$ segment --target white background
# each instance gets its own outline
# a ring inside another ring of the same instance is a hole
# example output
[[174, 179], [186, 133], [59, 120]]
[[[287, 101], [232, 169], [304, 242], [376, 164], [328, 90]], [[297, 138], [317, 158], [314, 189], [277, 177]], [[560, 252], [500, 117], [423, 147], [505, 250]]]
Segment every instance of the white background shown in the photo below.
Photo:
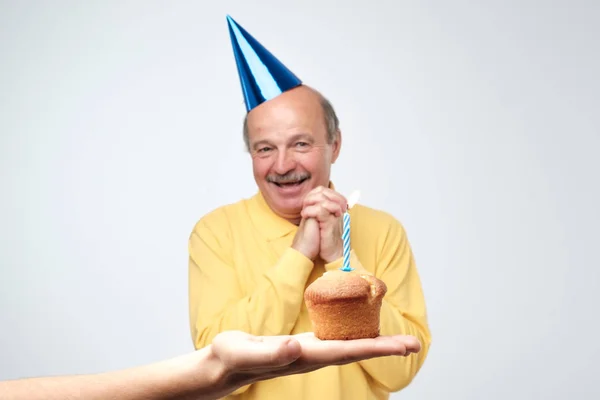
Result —
[[187, 307], [187, 238], [196, 220], [211, 209], [253, 194], [256, 189], [241, 134], [244, 108], [225, 18], [227, 12], [305, 81], [332, 99], [341, 119], [344, 140], [341, 157], [334, 167], [333, 180], [341, 191], [362, 190], [362, 203], [391, 212], [404, 223], [413, 247], [426, 294], [433, 340], [430, 356], [414, 383], [395, 399], [598, 399], [599, 313], [599, 235], [600, 55], [599, 2], [590, 1], [426, 1], [376, 1], [338, 4], [332, 0], [285, 2], [260, 0], [211, 2], [116, 1], [2, 2], [0, 9], [0, 378], [106, 371], [156, 361], [192, 350]]

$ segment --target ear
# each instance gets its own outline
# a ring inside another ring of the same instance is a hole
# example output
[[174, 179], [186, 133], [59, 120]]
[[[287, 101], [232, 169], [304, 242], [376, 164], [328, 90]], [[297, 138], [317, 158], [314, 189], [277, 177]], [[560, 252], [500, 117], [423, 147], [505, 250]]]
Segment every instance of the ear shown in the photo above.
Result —
[[341, 130], [338, 129], [336, 137], [333, 142], [332, 145], [333, 152], [332, 155], [332, 163], [333, 165], [336, 161], [339, 155], [341, 147], [342, 141], [342, 137]]

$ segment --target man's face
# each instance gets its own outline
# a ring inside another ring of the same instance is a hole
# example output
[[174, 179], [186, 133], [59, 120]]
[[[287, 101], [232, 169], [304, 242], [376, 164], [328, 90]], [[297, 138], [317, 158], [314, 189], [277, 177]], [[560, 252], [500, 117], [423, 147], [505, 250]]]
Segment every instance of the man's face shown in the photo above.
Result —
[[254, 178], [266, 201], [273, 210], [278, 215], [295, 223], [299, 221], [304, 196], [317, 186], [327, 186], [329, 182], [331, 164], [338, 158], [341, 142], [341, 135], [332, 143], [328, 143], [326, 126], [319, 96], [308, 87], [300, 86], [258, 106], [249, 113], [247, 122], [250, 151], [252, 158]]

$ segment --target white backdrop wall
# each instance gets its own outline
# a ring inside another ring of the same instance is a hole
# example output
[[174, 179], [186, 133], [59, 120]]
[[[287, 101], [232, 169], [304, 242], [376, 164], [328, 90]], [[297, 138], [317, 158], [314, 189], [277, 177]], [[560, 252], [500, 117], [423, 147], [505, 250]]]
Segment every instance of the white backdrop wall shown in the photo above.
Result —
[[598, 1], [423, 2], [377, 1], [339, 4], [333, 0], [285, 2], [261, 0], [211, 2], [108, 1], [2, 2], [0, 8], [0, 378], [104, 371], [155, 361], [192, 350], [187, 311], [187, 237], [197, 219], [214, 207], [254, 194], [255, 187], [240, 133], [244, 109], [225, 19], [228, 12], [308, 84], [317, 88], [332, 100], [341, 118], [344, 140], [341, 158], [334, 168], [333, 180], [343, 193], [359, 187], [364, 204], [390, 211], [404, 223], [412, 243], [427, 299], [434, 346], [417, 380], [396, 399], [592, 399], [600, 396], [593, 378], [597, 376], [599, 280], [598, 234], [600, 110]]

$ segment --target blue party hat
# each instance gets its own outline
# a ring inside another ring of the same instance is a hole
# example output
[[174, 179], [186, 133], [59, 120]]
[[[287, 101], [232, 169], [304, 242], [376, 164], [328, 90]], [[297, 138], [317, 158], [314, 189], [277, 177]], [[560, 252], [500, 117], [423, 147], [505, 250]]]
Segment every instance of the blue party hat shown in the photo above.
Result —
[[242, 27], [227, 14], [229, 31], [247, 111], [248, 112], [257, 106], [289, 90], [302, 84], [301, 80]]

